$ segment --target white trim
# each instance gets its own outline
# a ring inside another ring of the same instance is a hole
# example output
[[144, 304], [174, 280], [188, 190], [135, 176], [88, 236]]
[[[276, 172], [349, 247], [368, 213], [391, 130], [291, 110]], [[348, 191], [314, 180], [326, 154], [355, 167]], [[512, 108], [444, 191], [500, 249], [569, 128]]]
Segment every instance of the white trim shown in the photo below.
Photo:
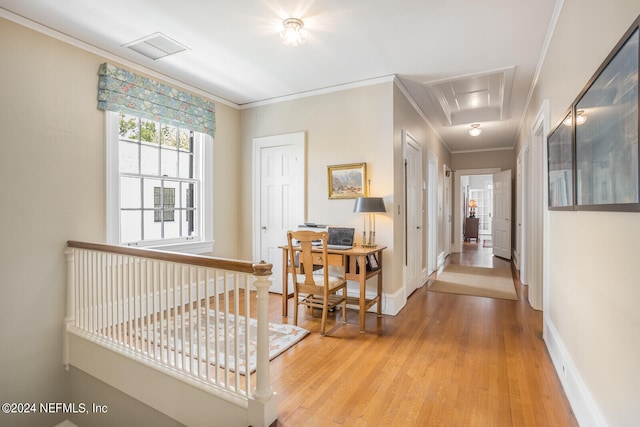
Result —
[[184, 89], [198, 95], [202, 96], [219, 103], [224, 104], [237, 109], [238, 105], [221, 97], [185, 83], [124, 58], [82, 41], [26, 18], [15, 14], [7, 10], [0, 7], [0, 17], [55, 39], [104, 58], [108, 60], [115, 61], [129, 68], [143, 73], [155, 78], [162, 80], [167, 83], [178, 88]]
[[[564, 0], [556, 0], [556, 3], [547, 31], [540, 54], [534, 75], [529, 90], [526, 100], [524, 110], [525, 112], [529, 110], [530, 105], [541, 71], [543, 65], [558, 21], [564, 4]], [[522, 115], [516, 136], [520, 134], [525, 123], [526, 113]], [[514, 149], [517, 143], [517, 136], [514, 145]]]
[[[214, 244], [213, 225], [213, 137], [196, 132], [197, 139], [196, 150], [200, 150], [195, 157], [200, 160], [195, 164], [196, 176], [201, 176], [201, 183], [197, 197], [201, 212], [198, 218], [199, 239], [191, 241], [173, 241], [139, 244], [138, 247], [146, 247], [163, 250], [195, 254], [207, 254], [212, 252]], [[105, 191], [106, 227], [105, 234], [107, 243], [120, 246], [120, 209], [119, 158], [118, 145], [113, 141], [118, 141], [119, 133], [118, 113], [105, 111], [105, 158]]]
[[238, 105], [237, 108], [241, 110], [251, 108], [274, 104], [286, 101], [296, 100], [319, 95], [333, 93], [355, 88], [371, 86], [394, 81], [395, 75], [389, 75], [373, 78], [331, 86], [323, 88], [310, 90], [292, 94], [262, 100]]
[[559, 333], [552, 322], [549, 320], [544, 323], [543, 337], [549, 352], [551, 359], [577, 421], [581, 427], [608, 427], [605, 419], [589, 390], [582, 378], [563, 342]]
[[432, 123], [426, 116], [414, 99], [400, 80], [396, 75], [393, 81], [396, 86], [402, 93], [410, 104], [420, 116], [429, 127], [436, 136], [441, 144], [445, 146], [450, 153], [452, 152], [451, 148], [448, 145], [441, 137]]
[[514, 150], [514, 147], [502, 147], [498, 148], [492, 148], [482, 149], [464, 150], [454, 151], [450, 152], [453, 154], [470, 153], [484, 152], [499, 151]]

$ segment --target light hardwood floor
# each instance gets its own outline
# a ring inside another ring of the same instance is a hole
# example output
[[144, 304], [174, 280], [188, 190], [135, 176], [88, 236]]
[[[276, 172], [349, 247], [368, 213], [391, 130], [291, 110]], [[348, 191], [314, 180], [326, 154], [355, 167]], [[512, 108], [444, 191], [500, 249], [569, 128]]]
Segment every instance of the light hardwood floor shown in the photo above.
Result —
[[[347, 310], [348, 325], [343, 326], [340, 313], [332, 316], [326, 336], [318, 334], [320, 320], [302, 313], [299, 325], [312, 331], [309, 336], [271, 362], [272, 387], [278, 394], [278, 426], [476, 426], [578, 426], [542, 340], [542, 313], [531, 309], [526, 300], [526, 288], [516, 279], [519, 301], [504, 300], [430, 292], [427, 284], [415, 291], [399, 314], [378, 319], [374, 313], [367, 314], [366, 334], [359, 334], [357, 311]], [[483, 248], [481, 239], [479, 243], [465, 243], [463, 253], [449, 256], [446, 263], [492, 267], [510, 266], [507, 261], [493, 257], [490, 248]], [[270, 295], [271, 321], [287, 323], [293, 320], [281, 317], [280, 296]]]

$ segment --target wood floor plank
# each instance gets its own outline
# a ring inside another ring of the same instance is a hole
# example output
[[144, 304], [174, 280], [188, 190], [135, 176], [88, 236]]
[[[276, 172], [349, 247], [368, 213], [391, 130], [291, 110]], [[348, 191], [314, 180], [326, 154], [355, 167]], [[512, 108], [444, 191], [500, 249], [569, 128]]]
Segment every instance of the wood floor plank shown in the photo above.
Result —
[[[319, 336], [320, 319], [301, 312], [299, 325], [310, 330], [310, 335], [271, 362], [272, 386], [279, 396], [277, 426], [468, 426], [578, 426], [542, 339], [542, 313], [531, 309], [526, 298], [527, 290], [516, 278], [517, 301], [504, 300], [431, 292], [426, 285], [414, 292], [399, 315], [378, 317], [371, 312], [366, 315], [366, 334], [360, 334], [358, 328], [358, 312], [347, 309], [348, 324], [344, 327], [339, 311], [330, 316], [327, 335]], [[449, 256], [447, 263], [505, 268], [510, 264], [491, 255], [491, 249], [466, 242], [463, 253]], [[293, 322], [291, 318], [281, 318], [280, 296], [270, 295], [270, 320], [279, 323]]]

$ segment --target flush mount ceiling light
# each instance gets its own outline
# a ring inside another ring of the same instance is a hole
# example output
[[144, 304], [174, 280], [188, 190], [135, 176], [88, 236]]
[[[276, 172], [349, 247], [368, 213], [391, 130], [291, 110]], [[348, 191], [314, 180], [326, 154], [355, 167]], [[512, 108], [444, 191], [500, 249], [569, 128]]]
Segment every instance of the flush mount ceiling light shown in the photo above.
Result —
[[477, 136], [481, 133], [480, 124], [476, 123], [475, 124], [471, 124], [471, 129], [468, 131], [471, 136]]
[[288, 18], [283, 21], [283, 26], [284, 28], [281, 35], [283, 42], [287, 45], [293, 46], [297, 46], [303, 43], [304, 39], [302, 29], [305, 23], [301, 20], [296, 18]]

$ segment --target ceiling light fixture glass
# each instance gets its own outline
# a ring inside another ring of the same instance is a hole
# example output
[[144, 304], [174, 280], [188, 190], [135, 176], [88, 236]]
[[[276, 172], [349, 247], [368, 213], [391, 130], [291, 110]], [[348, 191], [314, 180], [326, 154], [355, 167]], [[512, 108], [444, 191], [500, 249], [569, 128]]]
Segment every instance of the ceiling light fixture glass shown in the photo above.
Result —
[[471, 129], [468, 131], [471, 136], [477, 136], [481, 133], [480, 124], [476, 123], [475, 124], [471, 124]]
[[288, 18], [283, 21], [283, 25], [284, 29], [281, 34], [283, 42], [287, 45], [293, 46], [297, 46], [303, 43], [304, 39], [302, 29], [305, 23], [301, 20], [296, 18]]

